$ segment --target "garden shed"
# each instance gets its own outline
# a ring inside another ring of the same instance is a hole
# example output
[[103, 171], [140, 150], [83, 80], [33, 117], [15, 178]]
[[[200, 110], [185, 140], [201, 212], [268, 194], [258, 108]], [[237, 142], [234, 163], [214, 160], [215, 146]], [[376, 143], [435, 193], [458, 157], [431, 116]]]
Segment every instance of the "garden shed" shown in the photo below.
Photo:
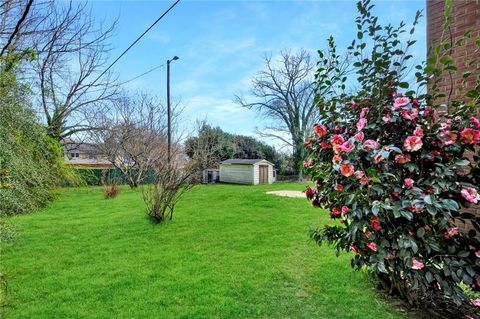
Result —
[[220, 182], [242, 184], [250, 184], [254, 185], [259, 184], [272, 184], [275, 180], [274, 165], [271, 163], [263, 159], [228, 159], [220, 163]]

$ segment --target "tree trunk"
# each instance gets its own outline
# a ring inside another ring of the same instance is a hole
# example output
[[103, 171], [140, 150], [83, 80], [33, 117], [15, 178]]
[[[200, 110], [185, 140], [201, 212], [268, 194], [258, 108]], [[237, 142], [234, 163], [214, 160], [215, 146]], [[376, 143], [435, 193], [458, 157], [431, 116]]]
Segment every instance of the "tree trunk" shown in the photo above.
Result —
[[295, 167], [297, 174], [297, 180], [302, 182], [303, 178], [303, 171], [302, 166], [303, 168], [303, 162], [305, 159], [305, 151], [302, 138], [295, 138], [294, 140], [293, 153], [293, 158], [295, 163]]

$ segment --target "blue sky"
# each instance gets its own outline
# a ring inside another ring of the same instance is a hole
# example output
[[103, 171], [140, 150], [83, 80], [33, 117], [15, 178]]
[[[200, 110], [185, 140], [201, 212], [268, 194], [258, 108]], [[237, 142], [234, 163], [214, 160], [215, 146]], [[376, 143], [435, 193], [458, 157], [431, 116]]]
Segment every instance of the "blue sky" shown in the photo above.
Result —
[[[266, 54], [274, 55], [284, 48], [304, 48], [312, 52], [314, 59], [317, 50], [325, 48], [326, 38], [331, 35], [335, 37], [339, 48], [345, 48], [356, 35], [354, 20], [357, 15], [355, 1], [183, 1], [179, 4], [115, 65], [114, 70], [123, 82], [164, 63], [168, 59], [176, 55], [181, 59], [172, 63], [171, 72], [171, 90], [173, 98], [180, 99], [185, 108], [183, 115], [184, 126], [188, 128], [197, 119], [207, 118], [210, 123], [221, 127], [228, 132], [250, 135], [255, 135], [256, 128], [261, 129], [266, 122], [253, 111], [244, 109], [233, 103], [234, 94], [248, 93], [250, 78], [262, 68], [262, 57]], [[111, 61], [117, 56], [161, 14], [174, 1], [92, 1], [93, 16], [98, 20], [109, 20], [118, 17], [119, 22], [116, 34], [112, 39]], [[384, 22], [398, 23], [402, 20], [411, 23], [417, 9], [425, 10], [425, 1], [372, 1], [376, 5], [374, 12]], [[165, 97], [166, 93], [166, 68], [159, 68], [153, 72], [127, 84], [130, 89], [140, 89]], [[425, 18], [423, 18], [416, 34], [417, 44], [412, 52], [419, 62], [425, 55]], [[275, 145], [273, 141], [265, 140]]]

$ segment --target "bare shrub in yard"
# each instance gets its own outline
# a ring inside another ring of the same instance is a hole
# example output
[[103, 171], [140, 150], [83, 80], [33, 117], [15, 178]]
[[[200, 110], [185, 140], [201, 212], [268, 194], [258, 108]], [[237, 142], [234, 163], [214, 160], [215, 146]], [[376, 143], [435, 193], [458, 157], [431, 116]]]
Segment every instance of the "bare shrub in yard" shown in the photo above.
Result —
[[115, 173], [111, 171], [107, 171], [107, 172], [101, 179], [103, 185], [104, 191], [104, 195], [105, 199], [113, 198], [117, 196], [120, 192], [119, 180]]
[[155, 172], [155, 183], [151, 185], [148, 185], [143, 188], [143, 198], [146, 205], [146, 211], [148, 215], [154, 222], [160, 223], [172, 219], [175, 207], [183, 194], [194, 186], [197, 182], [197, 180], [193, 178], [194, 174], [193, 170], [188, 166], [179, 165], [178, 163], [166, 163], [163, 165], [158, 166]]
[[120, 188], [117, 182], [114, 182], [110, 184], [104, 184], [104, 197], [107, 199], [116, 197], [120, 192]]
[[[190, 145], [190, 150], [194, 155], [189, 160], [179, 143], [175, 143], [172, 147], [170, 159], [165, 151], [156, 163], [154, 168], [155, 180], [154, 184], [143, 187], [143, 196], [146, 207], [146, 211], [152, 220], [158, 223], [162, 223], [166, 220], [172, 220], [175, 207], [183, 194], [200, 182], [201, 176], [201, 172], [210, 166], [209, 160], [205, 160], [212, 156], [216, 149], [208, 143], [199, 143]], [[197, 129], [200, 130], [203, 125], [198, 125]]]

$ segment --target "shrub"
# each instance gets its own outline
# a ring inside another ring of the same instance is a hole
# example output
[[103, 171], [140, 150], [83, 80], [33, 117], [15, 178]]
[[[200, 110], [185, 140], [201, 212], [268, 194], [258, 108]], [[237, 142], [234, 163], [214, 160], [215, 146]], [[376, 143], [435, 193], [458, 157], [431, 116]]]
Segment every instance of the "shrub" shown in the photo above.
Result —
[[7, 71], [1, 69], [2, 64], [0, 59], [0, 171], [0, 215], [30, 212], [44, 205], [53, 198], [53, 188], [58, 185], [65, 176], [74, 177], [74, 175], [63, 163], [62, 151], [60, 145], [55, 141], [47, 136], [44, 129], [37, 121], [35, 114], [28, 101], [29, 95], [28, 89], [16, 81], [14, 69]]
[[146, 205], [146, 211], [151, 220], [157, 223], [161, 223], [172, 219], [175, 207], [183, 194], [195, 185], [192, 177], [194, 174], [189, 168], [183, 167], [179, 167], [172, 163], [173, 164], [157, 165], [155, 175], [156, 180], [153, 184], [145, 186], [143, 189], [143, 198]]
[[116, 173], [116, 170], [106, 170], [102, 175], [101, 180], [103, 185], [104, 191], [104, 197], [107, 199], [116, 197], [120, 192], [119, 181], [119, 179]]
[[[398, 39], [404, 28], [403, 22], [397, 29], [391, 26], [383, 27], [377, 24], [377, 18], [371, 15], [369, 0], [358, 3], [360, 15], [357, 19], [358, 35], [350, 48], [351, 57], [357, 57], [354, 67], [361, 89], [354, 95], [332, 93], [332, 97], [316, 96], [322, 111], [324, 123], [314, 126], [314, 135], [305, 143], [311, 157], [304, 163], [305, 170], [317, 183], [315, 188], [307, 188], [306, 194], [314, 206], [328, 209], [330, 217], [340, 221], [312, 232], [312, 237], [319, 243], [326, 241], [335, 245], [338, 253], [342, 250], [355, 253], [350, 265], [359, 269], [365, 266], [370, 267], [387, 290], [399, 294], [413, 304], [417, 300], [419, 293], [438, 292], [452, 298], [458, 304], [469, 301], [459, 284], [476, 289], [480, 287], [480, 245], [474, 229], [465, 234], [455, 225], [460, 221], [469, 221], [480, 232], [479, 219], [461, 209], [476, 204], [480, 199], [478, 186], [480, 182], [478, 148], [480, 141], [480, 121], [474, 115], [480, 94], [478, 87], [468, 93], [473, 102], [452, 101], [455, 110], [439, 119], [433, 100], [434, 92], [415, 96], [415, 91], [398, 92], [409, 87], [409, 83], [400, 81], [407, 67], [404, 63], [409, 57], [404, 48], [412, 45], [410, 39], [404, 47]], [[335, 71], [322, 64], [321, 59], [317, 74], [318, 85], [327, 79], [338, 82], [338, 88], [344, 91], [346, 80], [335, 78]], [[431, 63], [425, 68], [417, 67], [418, 88], [429, 84], [431, 73], [441, 74], [441, 67], [432, 68]], [[443, 70], [453, 70], [451, 61], [444, 58]], [[334, 42], [330, 39], [330, 55], [336, 54]], [[365, 53], [368, 44], [371, 49], [371, 56]], [[465, 157], [467, 151], [475, 155], [471, 158]], [[370, 37], [373, 41], [365, 41], [363, 37]], [[420, 16], [417, 12], [414, 26]], [[320, 59], [326, 54], [320, 51]], [[436, 51], [440, 55], [441, 48]]]
[[116, 197], [120, 192], [120, 188], [118, 184], [115, 182], [112, 183], [104, 184], [104, 197], [107, 199]]

